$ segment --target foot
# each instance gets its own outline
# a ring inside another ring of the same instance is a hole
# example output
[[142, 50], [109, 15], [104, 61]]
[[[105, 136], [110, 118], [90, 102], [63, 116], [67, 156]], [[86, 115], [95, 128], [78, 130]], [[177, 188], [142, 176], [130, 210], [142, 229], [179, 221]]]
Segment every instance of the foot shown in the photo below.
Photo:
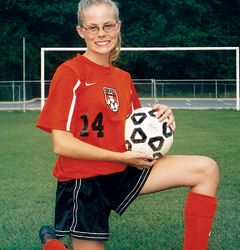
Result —
[[44, 244], [49, 240], [57, 239], [56, 238], [55, 232], [52, 227], [48, 226], [42, 226], [39, 231], [39, 235], [41, 243]]

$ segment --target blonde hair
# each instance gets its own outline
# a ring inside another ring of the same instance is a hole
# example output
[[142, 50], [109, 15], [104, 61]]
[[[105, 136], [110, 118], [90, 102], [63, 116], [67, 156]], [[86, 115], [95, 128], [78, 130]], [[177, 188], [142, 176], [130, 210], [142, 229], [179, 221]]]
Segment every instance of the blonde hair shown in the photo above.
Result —
[[[78, 5], [78, 10], [77, 14], [78, 20], [78, 25], [81, 26], [83, 25], [84, 19], [84, 12], [85, 10], [93, 5], [99, 5], [104, 4], [110, 6], [114, 11], [114, 16], [117, 21], [120, 21], [119, 16], [119, 10], [117, 5], [118, 4], [110, 0], [81, 0]], [[120, 32], [119, 31], [117, 43], [110, 53], [110, 59], [109, 57], [110, 62], [114, 61], [118, 58], [120, 51], [121, 47], [121, 43], [122, 41]]]

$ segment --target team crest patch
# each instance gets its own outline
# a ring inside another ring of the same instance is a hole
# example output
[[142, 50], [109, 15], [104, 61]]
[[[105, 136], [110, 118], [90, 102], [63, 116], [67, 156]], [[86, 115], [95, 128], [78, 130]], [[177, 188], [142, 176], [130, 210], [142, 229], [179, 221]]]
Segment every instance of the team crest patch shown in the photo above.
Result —
[[103, 90], [105, 98], [106, 103], [110, 109], [114, 112], [117, 112], [119, 108], [119, 102], [117, 92], [117, 90], [112, 88], [104, 87], [103, 86]]

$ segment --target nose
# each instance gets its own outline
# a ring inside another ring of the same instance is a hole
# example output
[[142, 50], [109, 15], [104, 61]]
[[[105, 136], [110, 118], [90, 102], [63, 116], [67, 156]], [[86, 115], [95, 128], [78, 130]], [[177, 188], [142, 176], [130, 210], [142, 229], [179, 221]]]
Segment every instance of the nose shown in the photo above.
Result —
[[99, 27], [98, 36], [103, 36], [107, 33], [103, 30], [103, 27]]

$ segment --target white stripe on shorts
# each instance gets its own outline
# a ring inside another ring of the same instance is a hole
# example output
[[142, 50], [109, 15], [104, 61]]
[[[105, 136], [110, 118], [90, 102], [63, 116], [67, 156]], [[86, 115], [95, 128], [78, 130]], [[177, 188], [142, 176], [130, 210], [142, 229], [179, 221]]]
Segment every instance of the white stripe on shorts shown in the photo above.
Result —
[[149, 173], [152, 170], [150, 169], [144, 169], [138, 181], [135, 186], [132, 190], [126, 197], [122, 202], [116, 209], [115, 211], [119, 214], [121, 215], [127, 206], [128, 206], [138, 193], [142, 187], [145, 182], [147, 177], [148, 177]]
[[70, 231], [74, 231], [77, 225], [77, 221], [78, 207], [78, 194], [80, 190], [81, 186], [81, 179], [76, 179], [75, 182], [75, 186], [73, 194], [73, 201], [74, 205], [73, 206], [73, 210], [72, 215], [73, 213], [73, 219], [72, 224], [70, 228]]

